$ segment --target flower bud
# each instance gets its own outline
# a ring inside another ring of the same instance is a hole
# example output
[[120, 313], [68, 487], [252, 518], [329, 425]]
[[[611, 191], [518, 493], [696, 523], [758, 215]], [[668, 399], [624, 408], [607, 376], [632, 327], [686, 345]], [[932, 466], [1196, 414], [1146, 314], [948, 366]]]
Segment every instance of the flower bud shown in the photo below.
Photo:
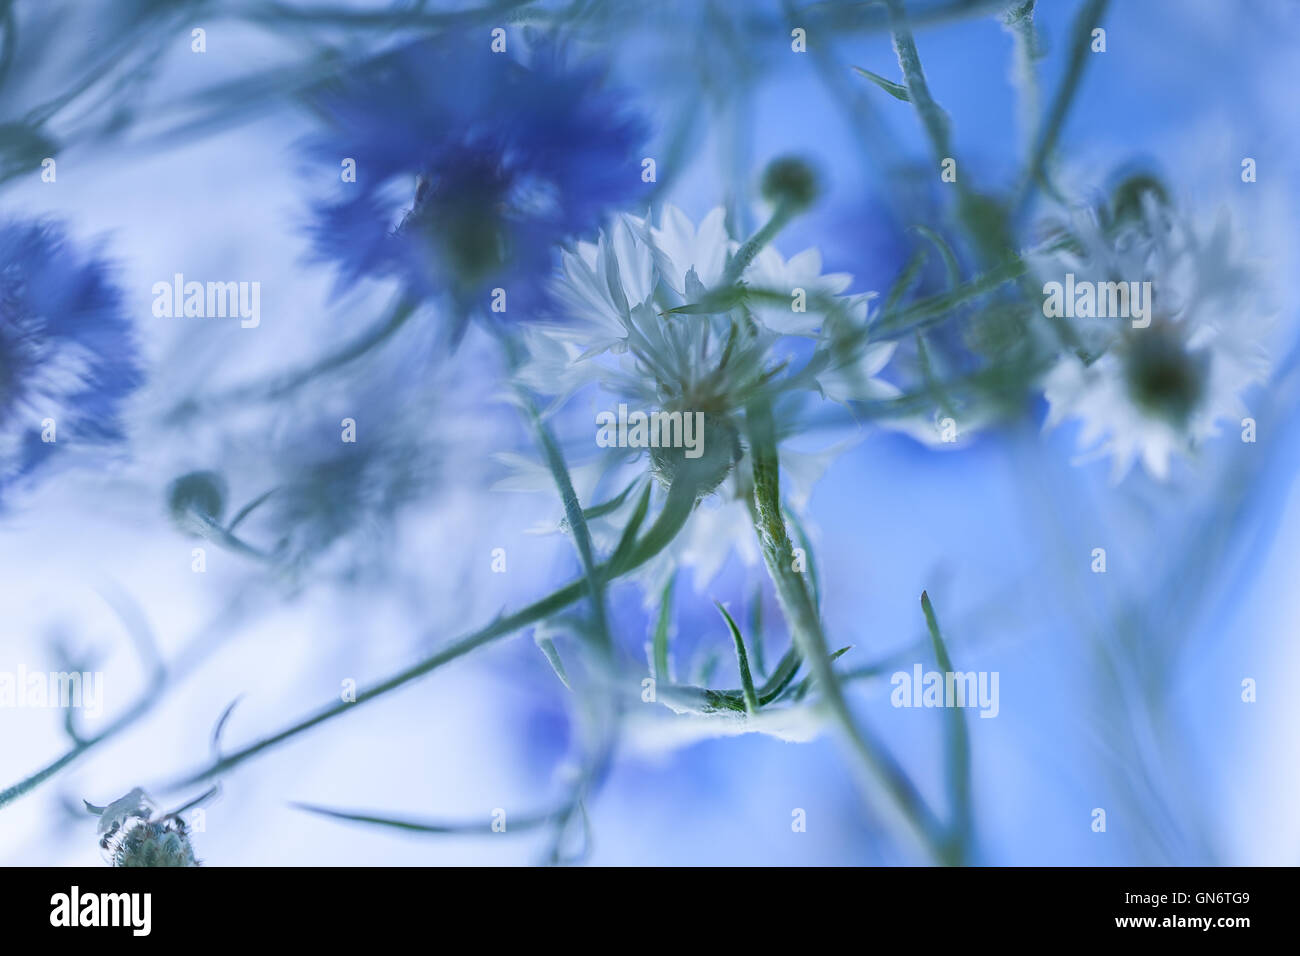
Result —
[[778, 158], [769, 163], [762, 174], [761, 191], [764, 198], [775, 205], [783, 204], [792, 209], [802, 209], [812, 204], [819, 192], [816, 173], [808, 162], [798, 157], [789, 156]]
[[224, 512], [226, 497], [226, 483], [220, 474], [212, 471], [196, 471], [184, 475], [174, 480], [168, 490], [168, 505], [171, 516], [178, 528], [189, 535], [202, 535], [208, 521], [218, 522]]
[[1141, 223], [1146, 215], [1145, 210], [1148, 196], [1160, 207], [1168, 206], [1169, 202], [1167, 189], [1159, 178], [1147, 172], [1134, 172], [1119, 180], [1111, 192], [1110, 205], [1112, 225], [1119, 226], [1131, 223]]

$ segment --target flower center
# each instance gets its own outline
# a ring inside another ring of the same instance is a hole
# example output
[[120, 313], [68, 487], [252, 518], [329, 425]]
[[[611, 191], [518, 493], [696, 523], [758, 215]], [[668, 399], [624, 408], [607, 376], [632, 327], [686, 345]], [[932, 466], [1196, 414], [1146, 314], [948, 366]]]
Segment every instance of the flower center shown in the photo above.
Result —
[[1125, 376], [1130, 397], [1146, 413], [1163, 419], [1178, 427], [1183, 427], [1204, 396], [1210, 356], [1189, 353], [1174, 330], [1166, 324], [1153, 324], [1150, 328], [1134, 331], [1123, 354]]
[[410, 231], [432, 247], [435, 255], [445, 261], [449, 273], [469, 286], [477, 285], [500, 270], [508, 255], [507, 232], [502, 214], [510, 188], [510, 177], [493, 156], [478, 152], [447, 159], [420, 180], [412, 209], [399, 231]]

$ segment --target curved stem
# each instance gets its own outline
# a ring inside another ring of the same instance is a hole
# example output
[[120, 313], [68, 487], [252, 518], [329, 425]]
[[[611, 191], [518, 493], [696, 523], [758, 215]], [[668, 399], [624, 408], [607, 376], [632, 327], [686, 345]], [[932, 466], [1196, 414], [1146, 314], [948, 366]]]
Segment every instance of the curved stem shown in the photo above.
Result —
[[[359, 693], [354, 701], [329, 705], [273, 734], [258, 740], [213, 762], [204, 768], [163, 786], [161, 790], [175, 790], [196, 785], [234, 768], [262, 752], [305, 731], [405, 685], [482, 646], [546, 618], [576, 601], [589, 590], [588, 578], [584, 576], [523, 608], [453, 642], [441, 650]], [[684, 525], [694, 507], [696, 488], [675, 484], [670, 487], [662, 510], [646, 534], [625, 554], [615, 556], [595, 569], [602, 581], [609, 581], [642, 565], [666, 546]]]
[[[562, 451], [551, 430], [540, 414], [531, 394], [521, 385], [516, 384], [515, 390], [526, 417], [535, 434], [563, 503], [566, 519], [573, 537], [588, 584], [596, 635], [606, 651], [612, 651], [613, 643], [608, 624], [603, 583], [596, 570], [595, 555], [589, 528]], [[517, 372], [521, 359], [521, 350], [500, 327], [493, 325], [492, 329], [503, 350], [511, 377]]]
[[1027, 208], [1035, 190], [1045, 171], [1046, 162], [1058, 139], [1090, 55], [1093, 29], [1097, 28], [1104, 16], [1109, 0], [1089, 0], [1080, 10], [1075, 20], [1071, 53], [1064, 78], [1053, 100], [1049, 113], [1039, 128], [1038, 138], [1022, 179], [1013, 209], [1021, 213]]
[[747, 411], [754, 481], [754, 498], [751, 512], [763, 556], [793, 637], [825, 699], [861, 761], [873, 773], [934, 856], [944, 863], [959, 862], [951, 856], [943, 827], [913, 783], [889, 751], [855, 720], [836, 674], [818, 614], [801, 575], [792, 568], [792, 547], [783, 518], [779, 486], [779, 465], [770, 406], [756, 400]]
[[243, 615], [244, 595], [234, 600], [216, 620], [193, 637], [180, 657], [167, 666], [156, 660], [150, 661], [150, 677], [147, 685], [133, 704], [119, 716], [97, 733], [80, 739], [64, 753], [36, 772], [0, 791], [0, 809], [31, 791], [92, 749], [123, 732], [145, 715], [163, 698], [169, 686], [182, 676], [193, 671], [199, 662], [213, 652], [219, 644], [216, 633], [226, 630], [226, 618]]
[[382, 321], [367, 329], [341, 347], [308, 366], [284, 373], [267, 381], [236, 386], [192, 403], [183, 404], [172, 411], [171, 418], [182, 418], [199, 410], [209, 410], [252, 401], [271, 401], [290, 393], [320, 375], [351, 363], [383, 343], [404, 326], [417, 309], [418, 302], [405, 296], [399, 298]]

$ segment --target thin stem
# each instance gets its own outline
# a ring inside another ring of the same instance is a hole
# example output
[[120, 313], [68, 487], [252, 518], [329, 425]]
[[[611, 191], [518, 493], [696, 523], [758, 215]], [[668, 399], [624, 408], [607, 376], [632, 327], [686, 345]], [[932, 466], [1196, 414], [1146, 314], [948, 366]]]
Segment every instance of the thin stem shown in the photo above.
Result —
[[[922, 68], [918, 50], [907, 22], [902, 0], [882, 0], [889, 9], [896, 52], [911, 98], [929, 138], [937, 161], [953, 158], [948, 119], [931, 94]], [[994, 271], [1015, 257], [1014, 243], [1006, 211], [1000, 204], [980, 195], [969, 187], [959, 169], [955, 183], [958, 193], [958, 214], [986, 270]], [[1081, 355], [1082, 345], [1074, 329], [1057, 317], [1048, 320], [1062, 347]], [[1032, 301], [1035, 291], [1023, 274], [1018, 283], [1026, 301]], [[1054, 137], [1050, 123], [1039, 146], [1044, 155]], [[1090, 0], [1090, 6], [1104, 5], [1107, 0]], [[1064, 114], [1063, 103], [1061, 115], [1054, 118], [1058, 125]], [[1041, 164], [1042, 155], [1035, 160]]]
[[873, 773], [934, 856], [944, 862], [954, 862], [948, 850], [943, 827], [894, 757], [854, 717], [836, 675], [818, 615], [801, 576], [792, 566], [792, 547], [782, 515], [779, 485], [779, 465], [770, 406], [756, 400], [747, 411], [754, 484], [752, 515], [764, 559], [791, 631], [828, 705], [865, 767]]
[[[606, 651], [612, 650], [613, 644], [608, 625], [603, 584], [597, 569], [591, 537], [582, 506], [575, 491], [564, 456], [553, 434], [542, 418], [531, 395], [520, 385], [515, 390], [528, 421], [534, 431], [562, 500], [567, 522], [573, 535], [589, 590], [597, 638]], [[511, 375], [516, 371], [520, 361], [519, 349], [501, 328], [495, 326], [493, 330], [504, 351]]]
[[[961, 708], [952, 707], [948, 716], [948, 732], [945, 738], [945, 770], [953, 817], [949, 832], [949, 850], [957, 860], [964, 862], [969, 858], [973, 826], [971, 795], [971, 760], [969, 736], [964, 712]], [[920, 599], [933, 649], [940, 672], [950, 674], [955, 672], [928, 593], [923, 591]]]
[[355, 361], [386, 341], [401, 328], [416, 311], [418, 302], [404, 296], [398, 299], [383, 319], [341, 347], [308, 366], [284, 373], [268, 381], [237, 386], [222, 392], [183, 404], [173, 410], [170, 417], [180, 420], [199, 410], [210, 411], [224, 407], [254, 401], [272, 401], [292, 392], [319, 376]]
[[174, 685], [183, 674], [193, 671], [201, 661], [218, 648], [220, 642], [214, 633], [225, 629], [226, 618], [240, 615], [245, 598], [241, 596], [229, 605], [219, 618], [192, 638], [185, 651], [170, 665], [165, 666], [160, 660], [148, 655], [144, 656], [151, 669], [147, 685], [133, 704], [118, 717], [96, 734], [80, 739], [67, 751], [41, 769], [0, 792], [0, 809], [31, 791], [94, 748], [122, 733], [146, 714], [163, 699], [169, 685]]
[[676, 575], [670, 577], [661, 594], [660, 603], [652, 645], [653, 668], [656, 681], [666, 682], [671, 680], [668, 655], [668, 641], [672, 615], [672, 601]]
[[1062, 130], [1065, 119], [1079, 86], [1090, 52], [1092, 30], [1098, 27], [1105, 14], [1109, 0], [1087, 0], [1075, 20], [1070, 58], [1065, 75], [1054, 98], [1048, 115], [1041, 128], [1036, 146], [1024, 175], [1014, 207], [1019, 213], [1024, 211], [1044, 173], [1046, 162]]
[[1003, 15], [1004, 25], [1013, 38], [1013, 56], [1012, 79], [1018, 91], [1021, 133], [1024, 144], [1026, 166], [1031, 162], [1039, 128], [1041, 103], [1041, 90], [1037, 75], [1036, 62], [1038, 56], [1037, 39], [1033, 18], [1037, 0], [1013, 0]]
[[952, 156], [949, 123], [947, 116], [934, 99], [929, 89], [903, 4], [902, 0], [883, 0], [889, 11], [890, 26], [896, 54], [910, 98], [929, 138], [936, 159], [942, 160]]
[[[358, 693], [354, 701], [329, 705], [273, 734], [258, 740], [213, 762], [206, 767], [167, 785], [162, 789], [173, 790], [192, 786], [230, 770], [266, 750], [305, 731], [405, 685], [482, 646], [550, 616], [579, 599], [587, 590], [588, 582], [585, 576], [538, 600], [512, 615], [503, 617], [453, 642], [443, 649], [371, 687]], [[662, 510], [651, 528], [625, 555], [617, 555], [595, 569], [602, 580], [609, 581], [640, 566], [667, 546], [689, 518], [695, 502], [696, 488], [675, 484], [670, 487]]]
[[789, 202], [778, 202], [770, 218], [757, 232], [742, 244], [728, 264], [721, 285], [723, 289], [737, 283], [757, 255], [784, 227], [793, 217], [796, 210]]

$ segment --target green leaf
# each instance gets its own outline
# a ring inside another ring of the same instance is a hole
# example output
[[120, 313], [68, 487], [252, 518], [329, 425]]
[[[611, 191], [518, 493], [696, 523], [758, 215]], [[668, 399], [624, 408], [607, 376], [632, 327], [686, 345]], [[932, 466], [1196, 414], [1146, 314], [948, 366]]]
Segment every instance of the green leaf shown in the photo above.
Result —
[[786, 518], [794, 529], [806, 558], [814, 610], [820, 610], [821, 600], [821, 592], [818, 568], [813, 556], [813, 550], [810, 539], [803, 525], [792, 510], [786, 509]]
[[760, 675], [767, 676], [767, 671], [764, 656], [762, 592], [761, 586], [756, 585], [754, 589], [750, 604], [750, 615], [749, 624], [751, 635], [751, 641], [755, 668]]
[[776, 667], [759, 692], [760, 702], [764, 704], [777, 697], [793, 678], [797, 672], [802, 662], [802, 658], [796, 646], [792, 645], [782, 657]]
[[602, 517], [617, 510], [627, 499], [629, 495], [642, 478], [639, 476], [634, 479], [614, 498], [602, 503], [583, 510], [583, 518], [589, 521]]
[[545, 636], [535, 637], [535, 642], [544, 655], [558, 677], [566, 689], [572, 690], [565, 668], [552, 639]]
[[[811, 686], [813, 679], [812, 675], [807, 675], [797, 686], [791, 696], [792, 701], [797, 702], [801, 700], [807, 693]], [[828, 659], [832, 664], [840, 657], [852, 649], [852, 644], [839, 649], [831, 654]]]
[[[385, 816], [376, 814], [341, 810], [304, 803], [291, 803], [292, 807], [312, 813], [345, 821], [431, 834], [454, 834], [493, 833], [491, 818], [474, 822], [431, 822]], [[507, 818], [505, 832], [510, 832], [534, 829], [547, 825], [559, 818], [559, 811], [551, 813]]]
[[698, 302], [685, 304], [681, 306], [669, 309], [661, 314], [668, 315], [720, 314], [726, 312], [740, 304], [745, 299], [746, 289], [741, 285], [727, 285], [709, 290]]
[[615, 569], [620, 568], [622, 564], [632, 553], [636, 543], [636, 537], [647, 514], [648, 510], [652, 484], [648, 482], [643, 491], [616, 548], [608, 563], [609, 567]]
[[916, 224], [911, 228], [928, 240], [939, 252], [945, 266], [950, 291], [958, 287], [962, 283], [960, 269], [955, 255], [951, 247], [943, 237], [931, 228], [922, 224]]
[[924, 248], [918, 248], [909, 259], [903, 270], [888, 292], [882, 307], [881, 314], [892, 313], [896, 307], [915, 284], [920, 277], [921, 271], [928, 257]]
[[590, 533], [563, 454], [555, 438], [532, 402], [521, 390], [519, 395], [526, 401], [526, 410], [563, 503], [566, 519], [574, 539], [589, 588], [596, 633], [601, 645], [607, 648], [613, 644], [609, 634], [604, 601], [604, 583], [597, 565]]
[[[972, 829], [971, 816], [971, 762], [969, 738], [963, 708], [948, 707], [948, 730], [945, 740], [945, 778], [954, 816], [950, 829], [950, 838], [956, 852], [964, 856], [967, 849]], [[941, 633], [933, 607], [927, 592], [922, 591], [921, 602], [939, 669], [945, 673], [953, 673], [954, 669]]]
[[671, 608], [675, 579], [675, 575], [669, 579], [662, 592], [659, 612], [653, 639], [653, 659], [655, 681], [669, 681], [668, 652], [668, 641], [671, 618]]
[[873, 72], [853, 65], [852, 69], [859, 74], [872, 82], [898, 100], [910, 103], [911, 97], [907, 87], [887, 79]]
[[759, 710], [759, 702], [755, 692], [747, 654], [743, 638], [737, 626], [729, 613], [719, 602], [715, 601], [715, 605], [725, 620], [731, 633], [737, 655], [746, 709], [747, 713], [754, 714]]

